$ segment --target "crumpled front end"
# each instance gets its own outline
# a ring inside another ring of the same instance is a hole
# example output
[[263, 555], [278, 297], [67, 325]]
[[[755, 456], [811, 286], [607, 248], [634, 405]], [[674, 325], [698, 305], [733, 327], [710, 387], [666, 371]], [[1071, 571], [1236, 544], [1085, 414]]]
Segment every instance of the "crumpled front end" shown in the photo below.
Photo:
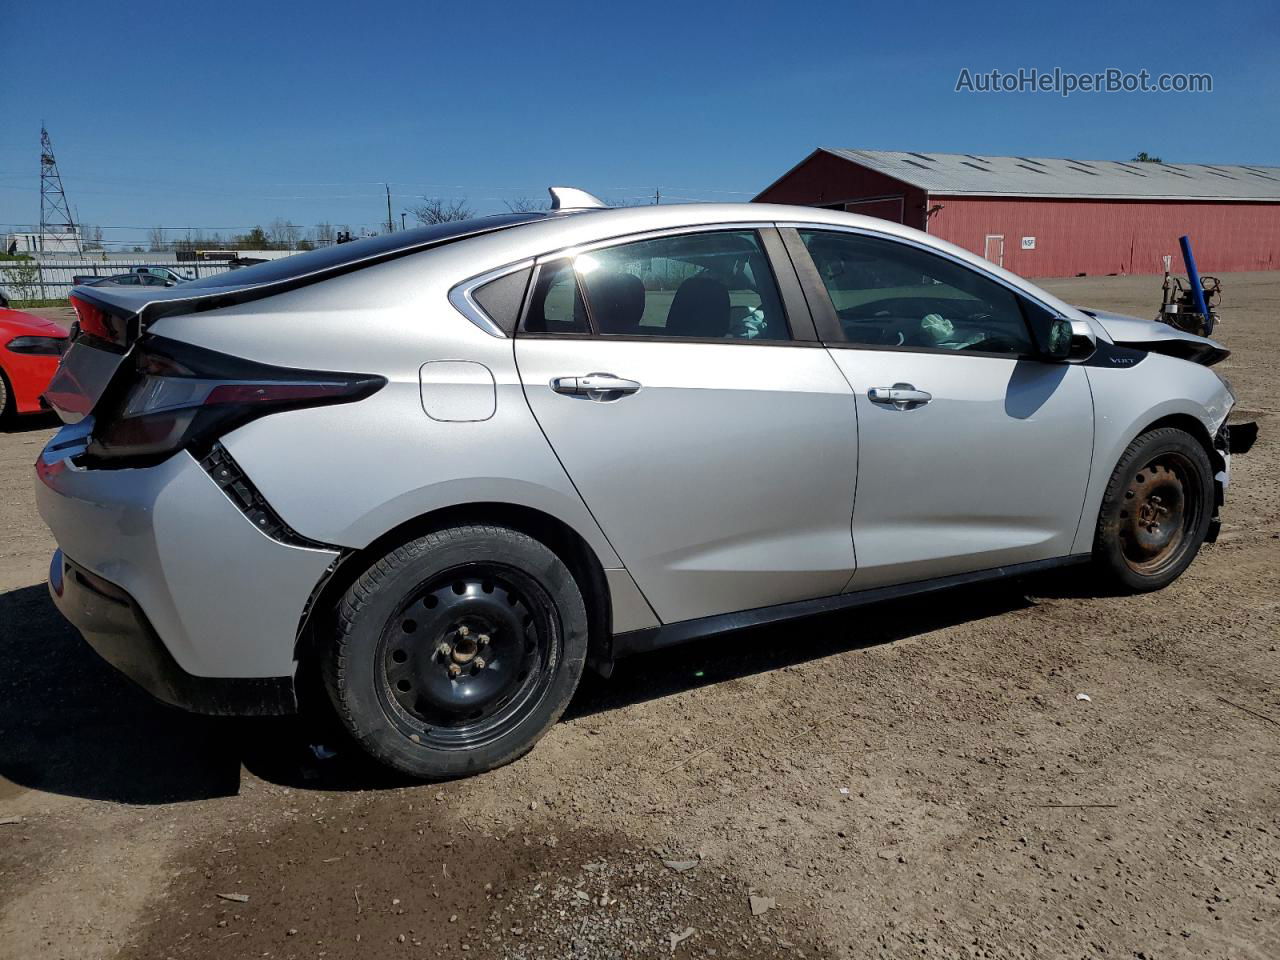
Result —
[[1206, 366], [1211, 366], [1230, 356], [1230, 350], [1217, 341], [1181, 330], [1166, 323], [1093, 309], [1077, 308], [1097, 321], [1115, 343], [1194, 362]]

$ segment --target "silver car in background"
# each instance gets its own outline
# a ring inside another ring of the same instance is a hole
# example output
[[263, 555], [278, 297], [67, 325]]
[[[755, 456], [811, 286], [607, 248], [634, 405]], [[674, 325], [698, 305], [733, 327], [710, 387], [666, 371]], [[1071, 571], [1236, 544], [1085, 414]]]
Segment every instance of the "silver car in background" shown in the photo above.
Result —
[[103, 656], [163, 701], [214, 714], [271, 714], [295, 710], [301, 678], [317, 676], [347, 730], [374, 757], [413, 776], [439, 779], [484, 770], [522, 755], [560, 717], [587, 663], [607, 675], [616, 658], [746, 626], [1085, 562], [1122, 590], [1154, 590], [1177, 578], [1216, 529], [1233, 453], [1247, 449], [1256, 427], [1225, 429], [1234, 396], [1209, 365], [1227, 354], [1218, 344], [1154, 323], [1081, 311], [966, 251], [906, 227], [835, 211], [768, 205], [698, 205], [608, 209], [582, 191], [553, 187], [553, 210], [469, 220], [358, 241], [167, 289], [77, 288], [78, 335], [47, 395], [66, 424], [37, 460], [39, 510], [58, 540], [49, 582], [57, 606]]

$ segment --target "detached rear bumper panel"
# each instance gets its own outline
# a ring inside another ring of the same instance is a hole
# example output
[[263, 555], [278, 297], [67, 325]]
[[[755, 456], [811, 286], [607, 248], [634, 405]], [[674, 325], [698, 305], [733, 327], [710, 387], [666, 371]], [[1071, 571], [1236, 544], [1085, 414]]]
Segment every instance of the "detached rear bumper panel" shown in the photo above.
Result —
[[[63, 550], [81, 569], [124, 593], [182, 672], [200, 678], [278, 678], [294, 674], [297, 627], [311, 594], [337, 555], [336, 551], [287, 545], [260, 531], [189, 454], [180, 452], [157, 466], [141, 469], [85, 470], [69, 460], [84, 446], [75, 427], [67, 427], [51, 440], [37, 464], [36, 498], [39, 511]], [[76, 626], [86, 629], [64, 600], [60, 605]], [[119, 611], [111, 613], [111, 630], [121, 626]]]
[[157, 699], [183, 709], [201, 714], [245, 716], [290, 714], [297, 709], [292, 676], [264, 678], [199, 678], [182, 670], [157, 635], [136, 601], [125, 591], [72, 562], [58, 549], [53, 556], [49, 577], [50, 594], [56, 606], [101, 657]]

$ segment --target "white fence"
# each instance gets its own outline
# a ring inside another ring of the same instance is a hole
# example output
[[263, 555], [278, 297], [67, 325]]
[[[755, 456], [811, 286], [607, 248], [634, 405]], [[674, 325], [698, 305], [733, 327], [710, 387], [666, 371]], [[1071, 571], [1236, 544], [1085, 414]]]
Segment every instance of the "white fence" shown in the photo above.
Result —
[[133, 271], [136, 266], [166, 266], [182, 275], [196, 279], [226, 272], [230, 267], [227, 263], [212, 261], [178, 261], [172, 258], [160, 258], [144, 255], [134, 260], [115, 260], [105, 261], [89, 258], [79, 259], [0, 261], [0, 292], [12, 301], [55, 299], [67, 297], [73, 285], [73, 276], [110, 276]]

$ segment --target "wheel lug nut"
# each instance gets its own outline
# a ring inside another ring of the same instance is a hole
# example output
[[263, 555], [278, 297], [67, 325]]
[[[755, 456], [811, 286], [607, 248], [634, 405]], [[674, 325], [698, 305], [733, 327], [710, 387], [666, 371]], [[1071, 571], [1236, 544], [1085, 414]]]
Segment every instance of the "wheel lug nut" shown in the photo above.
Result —
[[450, 676], [455, 678], [459, 676], [461, 672], [460, 666], [456, 664], [450, 664], [448, 671]]
[[474, 667], [477, 672], [484, 669], [486, 665], [485, 660], [481, 657], [476, 657], [474, 661], [473, 660]]
[[457, 634], [462, 637], [466, 637], [470, 635], [470, 630], [466, 625], [462, 625], [457, 628]]
[[451, 651], [449, 644], [441, 642], [437, 649], [437, 653], [446, 657], [450, 655]]
[[490, 638], [488, 634], [480, 634], [477, 638], [478, 643], [482, 646], [489, 644]]

